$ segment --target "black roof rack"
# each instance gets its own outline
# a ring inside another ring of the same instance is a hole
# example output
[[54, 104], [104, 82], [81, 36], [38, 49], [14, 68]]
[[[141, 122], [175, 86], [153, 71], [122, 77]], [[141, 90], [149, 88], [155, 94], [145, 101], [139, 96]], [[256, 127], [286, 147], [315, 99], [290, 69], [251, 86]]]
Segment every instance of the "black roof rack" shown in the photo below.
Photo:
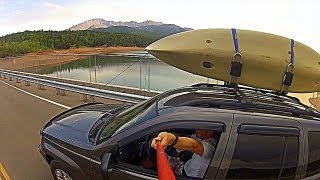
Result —
[[[200, 83], [201, 84], [196, 84], [189, 87], [179, 89], [167, 92], [162, 96], [165, 97], [181, 93], [171, 100], [169, 100], [166, 102], [172, 101], [167, 104], [178, 105], [192, 105], [196, 106], [196, 104], [207, 103], [215, 107], [234, 108], [244, 109], [250, 111], [266, 112], [276, 114], [282, 114], [286, 115], [290, 114], [292, 116], [299, 117], [303, 116], [320, 118], [320, 112], [311, 107], [307, 106], [300, 102], [298, 98], [285, 95], [277, 93], [273, 91], [262, 89], [258, 89], [247, 87], [242, 87], [232, 88], [225, 85], [218, 85], [214, 84]], [[199, 89], [200, 90], [211, 92], [211, 94], [202, 93], [198, 93]], [[189, 92], [189, 94], [182, 94], [186, 92]]]

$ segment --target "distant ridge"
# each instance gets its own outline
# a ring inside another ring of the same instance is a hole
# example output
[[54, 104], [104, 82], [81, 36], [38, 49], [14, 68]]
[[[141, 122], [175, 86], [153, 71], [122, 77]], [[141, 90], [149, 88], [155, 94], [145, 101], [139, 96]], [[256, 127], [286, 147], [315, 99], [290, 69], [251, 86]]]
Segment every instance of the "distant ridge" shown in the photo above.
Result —
[[84, 30], [89, 30], [93, 31], [111, 33], [132, 34], [141, 35], [145, 37], [149, 38], [153, 41], [162, 38], [166, 36], [185, 31], [192, 30], [191, 28], [184, 28], [174, 24], [165, 24], [161, 22], [157, 22], [149, 20], [141, 22], [137, 22], [133, 21], [125, 22], [108, 21], [103, 19], [97, 18], [95, 19], [88, 20], [71, 27], [67, 30], [75, 31]]
[[183, 28], [173, 24], [163, 24], [161, 25], [152, 25], [136, 27], [120, 26], [113, 26], [106, 28], [100, 28], [92, 29], [92, 31], [103, 32], [112, 33], [131, 34], [141, 35], [148, 38], [152, 39], [154, 41], [161, 38], [177, 33], [186, 31], [191, 29], [185, 28]]
[[94, 19], [88, 20], [68, 28], [68, 30], [90, 30], [100, 28], [107, 28], [113, 26], [122, 26], [133, 27], [152, 26], [156, 26], [163, 25], [163, 23], [161, 22], [150, 21], [150, 20], [145, 21], [141, 22], [132, 21], [126, 22], [118, 21], [108, 21], [103, 19], [97, 18], [96, 18]]

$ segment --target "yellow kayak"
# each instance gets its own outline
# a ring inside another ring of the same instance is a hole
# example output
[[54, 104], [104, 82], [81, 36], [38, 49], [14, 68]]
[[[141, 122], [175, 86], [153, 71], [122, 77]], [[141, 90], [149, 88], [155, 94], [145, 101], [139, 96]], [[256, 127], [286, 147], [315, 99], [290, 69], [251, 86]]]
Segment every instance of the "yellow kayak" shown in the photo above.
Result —
[[282, 86], [285, 73], [289, 64], [294, 63], [292, 82], [287, 91], [290, 92], [303, 93], [320, 91], [320, 54], [311, 48], [301, 43], [295, 41], [292, 47], [292, 40], [287, 38], [267, 33], [245, 30], [236, 30], [236, 35], [235, 37], [231, 29], [205, 29], [201, 30], [196, 30], [175, 34], [154, 42], [145, 49], [154, 56], [168, 64], [188, 72], [195, 74], [228, 82], [230, 78], [230, 67], [232, 59], [237, 51], [235, 41], [236, 36], [238, 52], [242, 55], [242, 70], [241, 75], [238, 80], [239, 84], [260, 88], [269, 89], [277, 91], [281, 91]]

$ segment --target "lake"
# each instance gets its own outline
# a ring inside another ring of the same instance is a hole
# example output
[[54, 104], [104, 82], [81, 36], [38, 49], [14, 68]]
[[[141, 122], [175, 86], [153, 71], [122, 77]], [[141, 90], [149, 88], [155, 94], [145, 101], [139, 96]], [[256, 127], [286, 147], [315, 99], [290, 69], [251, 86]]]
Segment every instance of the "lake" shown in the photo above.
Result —
[[199, 83], [223, 83], [216, 80], [203, 77], [186, 72], [171, 66], [153, 57], [145, 52], [138, 51], [140, 52], [119, 53], [112, 56], [92, 56], [83, 58], [83, 59], [41, 70], [39, 73], [51, 76], [93, 82], [108, 84], [125, 86], [149, 90], [162, 91]]

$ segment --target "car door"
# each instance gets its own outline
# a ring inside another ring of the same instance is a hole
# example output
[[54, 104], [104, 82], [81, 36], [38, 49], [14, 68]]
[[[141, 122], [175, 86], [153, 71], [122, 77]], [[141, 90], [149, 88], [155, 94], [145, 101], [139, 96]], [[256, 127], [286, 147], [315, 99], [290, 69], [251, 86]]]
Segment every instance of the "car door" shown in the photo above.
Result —
[[303, 160], [303, 156], [299, 156], [299, 152], [304, 152], [304, 147], [303, 140], [304, 136], [301, 124], [296, 120], [292, 118], [272, 116], [245, 114], [235, 114], [230, 137], [224, 157], [218, 173], [215, 179], [300, 179], [300, 175], [302, 170]]
[[[221, 134], [219, 142], [217, 146], [211, 162], [208, 168], [204, 179], [213, 179], [216, 174], [221, 162], [224, 151], [226, 147], [231, 129], [232, 114], [228, 113], [218, 113], [213, 116], [211, 114], [209, 121], [206, 117], [202, 116], [202, 118], [196, 119], [192, 119], [180, 118], [177, 115], [174, 119], [166, 118], [157, 120], [153, 120], [153, 122], [148, 122], [140, 126], [134, 131], [129, 130], [122, 133], [116, 136], [127, 137], [131, 137], [120, 139], [118, 142], [119, 148], [142, 137], [151, 133], [163, 131], [169, 131], [172, 129], [206, 129], [216, 131], [221, 131]], [[127, 166], [124, 166], [120, 163], [115, 163], [112, 170], [112, 173], [109, 173], [108, 177], [113, 180], [113, 179], [117, 180], [124, 179], [130, 180], [143, 179], [157, 179], [157, 174], [151, 174], [146, 171], [146, 172], [137, 171]]]

